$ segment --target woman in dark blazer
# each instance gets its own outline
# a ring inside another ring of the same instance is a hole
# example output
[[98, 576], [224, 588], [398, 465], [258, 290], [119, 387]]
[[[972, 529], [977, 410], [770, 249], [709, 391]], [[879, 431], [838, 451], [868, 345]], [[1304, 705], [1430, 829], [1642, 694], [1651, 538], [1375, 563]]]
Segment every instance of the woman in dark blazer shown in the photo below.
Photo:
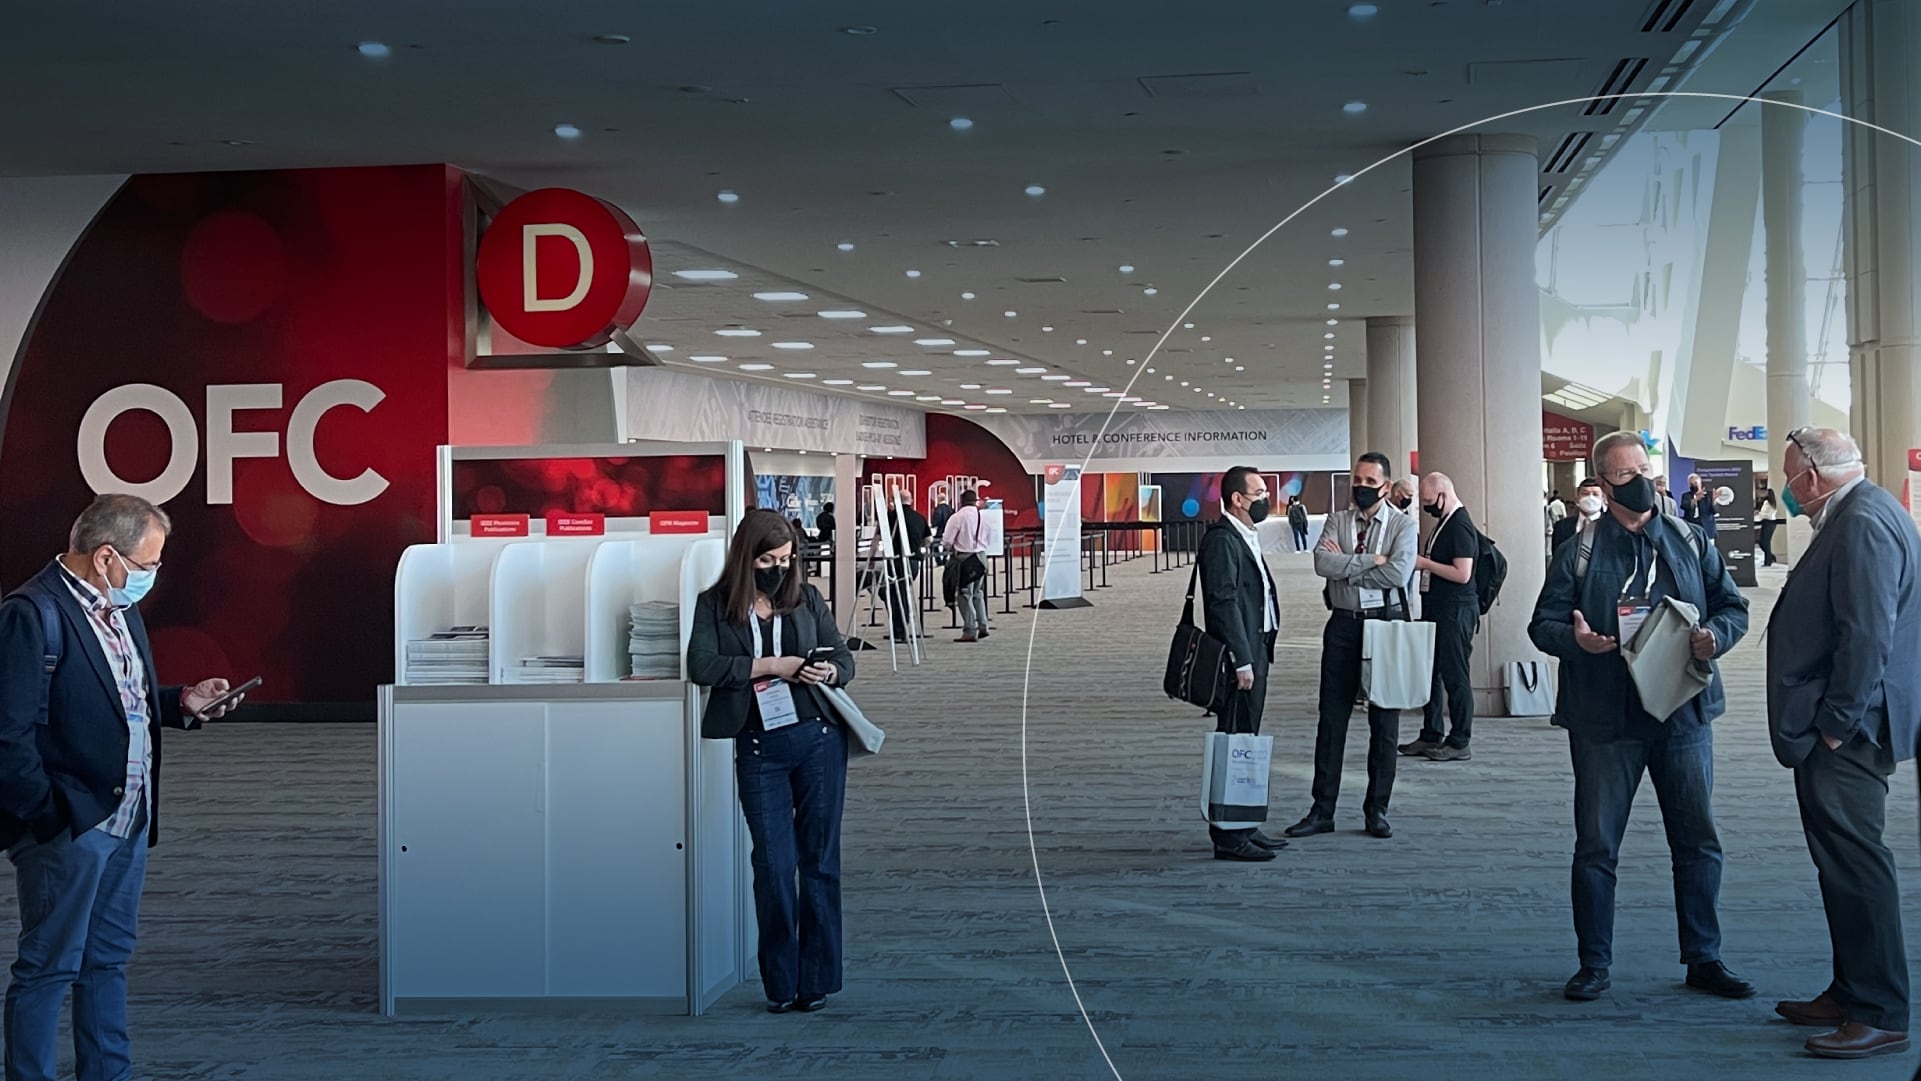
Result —
[[797, 536], [779, 512], [748, 511], [729, 548], [719, 583], [699, 596], [686, 658], [692, 681], [711, 690], [701, 725], [704, 738], [735, 740], [739, 797], [751, 835], [761, 977], [770, 1012], [817, 1011], [842, 987], [842, 913], [840, 891], [840, 834], [845, 792], [848, 736], [814, 687], [844, 685], [854, 677], [854, 660], [817, 588], [804, 582], [796, 557]]

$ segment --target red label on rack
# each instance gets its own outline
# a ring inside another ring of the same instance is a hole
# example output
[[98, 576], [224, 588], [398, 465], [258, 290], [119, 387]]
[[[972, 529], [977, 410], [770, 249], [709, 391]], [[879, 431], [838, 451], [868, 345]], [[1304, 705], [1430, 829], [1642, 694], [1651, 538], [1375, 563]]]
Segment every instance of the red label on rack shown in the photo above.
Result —
[[529, 536], [530, 526], [530, 516], [523, 514], [478, 514], [470, 517], [470, 533], [475, 538], [524, 537]]
[[546, 521], [546, 531], [548, 536], [590, 536], [605, 535], [605, 520], [602, 514], [574, 513], [548, 514]]
[[705, 511], [656, 511], [649, 516], [650, 532], [654, 534], [703, 534], [709, 531], [709, 513]]

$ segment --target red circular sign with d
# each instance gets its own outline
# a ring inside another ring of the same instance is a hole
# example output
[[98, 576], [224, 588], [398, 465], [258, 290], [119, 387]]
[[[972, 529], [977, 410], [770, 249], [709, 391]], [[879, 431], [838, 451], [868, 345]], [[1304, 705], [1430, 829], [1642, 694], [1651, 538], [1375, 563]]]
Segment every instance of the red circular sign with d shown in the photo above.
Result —
[[553, 188], [530, 192], [509, 203], [491, 222], [481, 239], [475, 267], [480, 295], [497, 326], [525, 343], [552, 348], [591, 347], [607, 343], [616, 329], [630, 329], [645, 307], [652, 284], [652, 257], [640, 228], [620, 209], [600, 199], [572, 190]]

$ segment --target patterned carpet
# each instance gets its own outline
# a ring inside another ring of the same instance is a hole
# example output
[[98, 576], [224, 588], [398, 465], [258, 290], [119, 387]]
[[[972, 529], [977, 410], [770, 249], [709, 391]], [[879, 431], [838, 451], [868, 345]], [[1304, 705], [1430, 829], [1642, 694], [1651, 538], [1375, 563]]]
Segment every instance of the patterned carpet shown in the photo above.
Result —
[[[1000, 617], [991, 640], [966, 647], [938, 637], [927, 666], [895, 675], [870, 659], [854, 691], [891, 733], [885, 754], [856, 765], [847, 822], [848, 987], [821, 1015], [769, 1017], [749, 984], [699, 1019], [580, 1015], [383, 1020], [376, 1015], [373, 726], [232, 725], [169, 739], [167, 839], [152, 862], [132, 1001], [139, 1076], [160, 1079], [885, 1079], [1454, 1079], [1610, 1077], [1610, 1081], [1909, 1077], [1913, 1056], [1831, 1068], [1798, 1053], [1804, 1033], [1771, 1018], [1775, 998], [1810, 996], [1826, 984], [1827, 936], [1787, 774], [1773, 762], [1764, 733], [1758, 630], [1727, 664], [1734, 709], [1719, 725], [1717, 810], [1728, 861], [1721, 908], [1729, 964], [1762, 986], [1754, 1001], [1726, 1003], [1681, 988], [1665, 849], [1653, 796], [1644, 786], [1622, 863], [1614, 992], [1592, 1005], [1565, 1003], [1558, 988], [1575, 967], [1567, 894], [1571, 779], [1563, 737], [1540, 721], [1486, 721], [1467, 764], [1403, 763], [1389, 842], [1359, 833], [1360, 739], [1352, 741], [1339, 833], [1294, 843], [1274, 864], [1214, 863], [1196, 807], [1203, 721], [1159, 695], [1159, 671], [1186, 574], [1151, 575], [1144, 561], [1115, 570], [1089, 610], [1041, 614], [1028, 659], [1033, 612]], [[1306, 810], [1320, 608], [1305, 561], [1280, 558], [1286, 621], [1267, 728], [1277, 736], [1274, 826]], [[1905, 875], [1916, 874], [1915, 787], [1905, 766], [1892, 798], [1893, 839]], [[0, 875], [0, 912], [13, 912], [11, 875]], [[1773, 589], [1754, 590], [1758, 629]], [[1037, 847], [1029, 853], [1024, 780]], [[1034, 882], [1039, 862], [1052, 929]]]

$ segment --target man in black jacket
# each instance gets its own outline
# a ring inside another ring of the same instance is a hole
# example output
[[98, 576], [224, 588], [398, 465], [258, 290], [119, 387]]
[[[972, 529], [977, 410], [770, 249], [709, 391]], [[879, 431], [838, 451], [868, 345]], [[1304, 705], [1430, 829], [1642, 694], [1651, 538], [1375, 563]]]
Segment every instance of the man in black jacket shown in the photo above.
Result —
[[894, 586], [890, 600], [892, 639], [905, 643], [913, 633], [910, 613], [918, 609], [918, 585], [930, 532], [929, 521], [913, 507], [903, 501], [900, 505], [900, 513], [890, 520], [894, 550], [893, 570]]
[[[1238, 466], [1226, 472], [1221, 483], [1224, 516], [1202, 536], [1198, 557], [1206, 632], [1226, 644], [1236, 669], [1234, 686], [1227, 702], [1217, 704], [1217, 732], [1259, 732], [1279, 619], [1279, 600], [1271, 575], [1262, 557], [1255, 524], [1268, 517], [1270, 503], [1265, 481], [1254, 467]], [[1271, 860], [1285, 841], [1267, 837], [1257, 829], [1224, 829], [1210, 825], [1216, 859], [1255, 862]]]

